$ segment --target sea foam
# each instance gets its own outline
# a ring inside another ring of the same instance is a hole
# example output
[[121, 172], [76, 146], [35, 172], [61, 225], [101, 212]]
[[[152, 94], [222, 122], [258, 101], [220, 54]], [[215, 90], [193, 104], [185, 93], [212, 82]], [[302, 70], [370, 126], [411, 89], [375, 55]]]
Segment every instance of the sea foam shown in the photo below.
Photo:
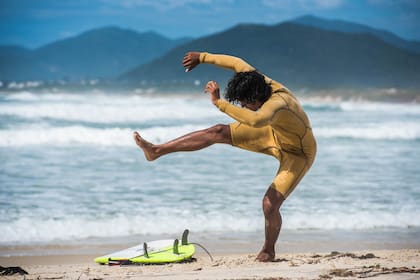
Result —
[[134, 146], [133, 132], [138, 130], [147, 140], [155, 142], [163, 142], [187, 133], [204, 128], [206, 127], [202, 125], [186, 125], [167, 127], [154, 127], [140, 130], [135, 128], [131, 129], [114, 127], [115, 128], [95, 128], [83, 126], [72, 126], [54, 127], [33, 125], [31, 126], [4, 130], [0, 130], [0, 147], [16, 147], [32, 145], [50, 145], [61, 146], [76, 145], [125, 146]]
[[361, 123], [357, 126], [351, 124], [347, 124], [337, 127], [314, 127], [313, 130], [316, 137], [323, 138], [347, 138], [356, 139], [379, 140], [415, 140], [420, 139], [420, 123], [407, 121], [409, 122], [389, 122], [377, 124], [370, 124]]
[[[158, 126], [147, 128], [122, 128], [116, 127], [98, 128], [78, 125], [68, 126], [52, 127], [48, 125], [33, 125], [10, 129], [4, 129], [0, 130], [0, 147], [15, 147], [31, 145], [54, 145], [61, 146], [77, 144], [82, 145], [123, 146], [132, 146], [133, 142], [132, 135], [134, 131], [139, 131], [146, 139], [155, 143], [161, 143], [191, 132], [209, 127], [213, 124], [204, 123], [192, 125], [187, 124], [179, 126]], [[409, 122], [403, 123], [393, 122], [369, 127], [358, 126], [334, 127], [314, 127], [313, 130], [316, 138], [343, 138], [373, 140], [416, 140], [420, 139], [420, 123]]]
[[[2, 233], [0, 240], [0, 244], [29, 244], [33, 242], [44, 242], [74, 240], [79, 240], [89, 238], [107, 238], [137, 235], [158, 235], [162, 233], [171, 234], [176, 234], [187, 228], [197, 233], [214, 232], [257, 232], [263, 230], [263, 214], [256, 215], [251, 212], [241, 215], [224, 212], [204, 213], [193, 213], [187, 210], [184, 214], [168, 209], [162, 208], [157, 210], [154, 216], [143, 215], [132, 210], [131, 215], [121, 215], [105, 218], [95, 218], [70, 216], [60, 219], [55, 218], [45, 219], [29, 218], [23, 217], [5, 224], [1, 223]], [[308, 213], [303, 208], [300, 212], [283, 212], [284, 221], [283, 230], [363, 230], [386, 229], [405, 229], [409, 227], [420, 227], [420, 222], [418, 218], [419, 210], [409, 212], [404, 210], [394, 213], [383, 211], [370, 211], [361, 209], [352, 213], [339, 212], [333, 214], [321, 214]]]

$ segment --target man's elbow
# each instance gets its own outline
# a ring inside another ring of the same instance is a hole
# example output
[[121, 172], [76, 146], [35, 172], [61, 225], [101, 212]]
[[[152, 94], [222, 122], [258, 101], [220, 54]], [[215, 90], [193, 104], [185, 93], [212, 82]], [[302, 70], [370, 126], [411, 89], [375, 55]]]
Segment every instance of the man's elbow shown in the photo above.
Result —
[[268, 124], [264, 121], [258, 120], [253, 120], [249, 122], [249, 126], [256, 128], [259, 128], [267, 125]]

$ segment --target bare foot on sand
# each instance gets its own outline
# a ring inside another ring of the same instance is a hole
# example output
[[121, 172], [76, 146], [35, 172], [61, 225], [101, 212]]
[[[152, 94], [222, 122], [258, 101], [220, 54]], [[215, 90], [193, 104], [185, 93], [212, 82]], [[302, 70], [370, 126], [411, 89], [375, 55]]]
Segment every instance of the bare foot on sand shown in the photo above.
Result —
[[275, 252], [271, 253], [263, 251], [261, 251], [258, 255], [255, 260], [261, 262], [273, 262], [275, 259]]
[[133, 137], [136, 143], [143, 151], [145, 156], [148, 161], [152, 161], [158, 158], [160, 156], [154, 151], [153, 146], [153, 144], [145, 140], [140, 136], [138, 132], [134, 132], [133, 135]]

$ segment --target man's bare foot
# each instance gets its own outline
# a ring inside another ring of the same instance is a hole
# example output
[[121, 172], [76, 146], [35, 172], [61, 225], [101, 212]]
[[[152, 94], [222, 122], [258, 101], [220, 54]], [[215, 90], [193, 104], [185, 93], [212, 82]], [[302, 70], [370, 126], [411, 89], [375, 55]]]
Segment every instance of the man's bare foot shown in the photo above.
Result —
[[143, 151], [145, 156], [148, 161], [152, 161], [158, 158], [160, 156], [155, 153], [153, 148], [153, 144], [145, 140], [140, 136], [138, 132], [134, 132], [133, 135], [133, 137], [136, 143]]
[[256, 258], [256, 261], [263, 262], [273, 262], [275, 259], [275, 252], [271, 253], [263, 251], [261, 251]]

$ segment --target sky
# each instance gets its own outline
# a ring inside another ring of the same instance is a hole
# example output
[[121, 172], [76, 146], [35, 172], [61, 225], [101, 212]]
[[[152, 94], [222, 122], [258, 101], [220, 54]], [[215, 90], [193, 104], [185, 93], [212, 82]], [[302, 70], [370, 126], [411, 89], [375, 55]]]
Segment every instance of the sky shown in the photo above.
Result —
[[375, 28], [388, 30], [405, 39], [420, 41], [420, 0], [70, 0], [0, 0], [0, 45], [18, 45], [33, 49], [52, 42], [77, 35], [85, 31], [106, 26], [117, 26], [141, 32], [153, 31], [170, 38], [191, 37], [196, 38], [222, 31], [240, 23], [256, 23], [272, 25], [296, 18], [308, 14], [327, 19], [338, 19], [368, 25]]

